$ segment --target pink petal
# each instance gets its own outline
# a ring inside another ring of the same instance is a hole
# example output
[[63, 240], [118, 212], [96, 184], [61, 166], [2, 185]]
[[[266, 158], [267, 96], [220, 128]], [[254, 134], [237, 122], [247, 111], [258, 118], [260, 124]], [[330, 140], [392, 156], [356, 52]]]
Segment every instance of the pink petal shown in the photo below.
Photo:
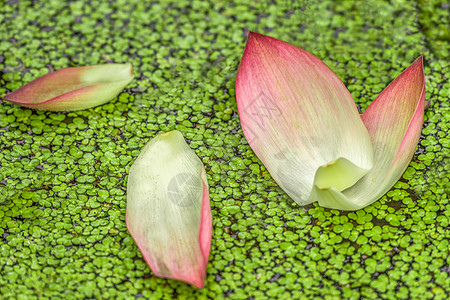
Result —
[[132, 166], [129, 173], [127, 191], [127, 208], [126, 217], [127, 227], [148, 264], [156, 276], [184, 281], [189, 283], [199, 288], [203, 287], [210, 250], [212, 227], [212, 220], [206, 175], [202, 162], [186, 143], [180, 132], [175, 131], [159, 135], [150, 141], [144, 148]]
[[[298, 204], [303, 205], [316, 201], [310, 198], [316, 172], [320, 167], [339, 160], [348, 162], [345, 167], [357, 170], [358, 176], [349, 176], [340, 186], [351, 186], [372, 167], [372, 146], [367, 130], [362, 122], [355, 104], [350, 94], [338, 77], [320, 60], [306, 51], [274, 38], [256, 33], [250, 32], [237, 75], [236, 90], [237, 102], [242, 129], [251, 147], [275, 180]], [[324, 175], [332, 169], [321, 168]]]
[[66, 68], [48, 74], [35, 80], [3, 97], [3, 99], [23, 106], [38, 109], [54, 111], [71, 111], [89, 108], [103, 104], [115, 98], [134, 77], [133, 70], [131, 64], [107, 64], [92, 66]]
[[423, 123], [425, 104], [425, 80], [423, 66], [423, 57], [421, 56], [405, 70], [380, 94], [363, 114], [362, 119], [368, 130], [372, 140], [375, 145], [383, 145], [374, 148], [375, 154], [375, 160], [378, 165], [382, 165], [384, 169], [389, 170], [388, 177], [392, 187], [400, 177], [409, 164], [420, 138]]

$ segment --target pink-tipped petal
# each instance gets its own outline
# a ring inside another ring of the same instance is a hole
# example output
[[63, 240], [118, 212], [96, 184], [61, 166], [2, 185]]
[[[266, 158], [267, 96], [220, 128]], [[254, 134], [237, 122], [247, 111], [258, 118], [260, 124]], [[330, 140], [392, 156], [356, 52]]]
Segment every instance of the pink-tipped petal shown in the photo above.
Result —
[[137, 244], [144, 258], [156, 276], [184, 281], [199, 288], [203, 288], [210, 249], [212, 229], [212, 221], [206, 174], [202, 163], [185, 141], [181, 133], [178, 130], [156, 136], [144, 148], [130, 169], [127, 188], [127, 204], [126, 217], [127, 227]]
[[[315, 192], [320, 204], [327, 207], [342, 209], [356, 209], [364, 207], [379, 199], [395, 184], [407, 167], [414, 153], [419, 140], [423, 122], [425, 103], [424, 97], [425, 93], [425, 80], [423, 68], [423, 58], [421, 56], [405, 70], [380, 94], [363, 114], [362, 119], [368, 130], [374, 146], [374, 168], [353, 186], [342, 192], [332, 189], [324, 190], [316, 189]], [[352, 208], [345, 203], [352, 203]]]
[[[424, 111], [425, 107], [425, 80], [423, 66], [423, 57], [421, 56], [414, 62], [386, 88], [368, 108], [362, 116], [363, 121], [369, 132], [374, 144], [382, 143], [386, 146], [375, 149], [375, 159], [387, 168], [397, 180], [407, 167], [414, 153], [419, 140], [423, 124]], [[395, 157], [388, 157], [385, 152], [387, 147], [390, 153], [395, 154]]]
[[3, 99], [26, 107], [44, 110], [55, 111], [71, 111], [90, 108], [103, 104], [115, 98], [134, 77], [133, 70], [131, 64], [107, 64], [93, 66], [65, 68], [48, 74], [35, 80], [3, 97]]
[[315, 175], [319, 168], [323, 166], [317, 180], [333, 185], [333, 176], [330, 176], [335, 168], [327, 167], [330, 162], [340, 161], [338, 168], [344, 168], [348, 174], [353, 174], [359, 176], [348, 176], [337, 184], [342, 187], [350, 186], [372, 168], [372, 147], [369, 135], [361, 119], [355, 104], [350, 94], [338, 77], [320, 60], [306, 51], [274, 38], [256, 33], [250, 32], [237, 75], [236, 95], [239, 114], [243, 131], [250, 145], [277, 183], [301, 206], [317, 200], [310, 197], [313, 190]]

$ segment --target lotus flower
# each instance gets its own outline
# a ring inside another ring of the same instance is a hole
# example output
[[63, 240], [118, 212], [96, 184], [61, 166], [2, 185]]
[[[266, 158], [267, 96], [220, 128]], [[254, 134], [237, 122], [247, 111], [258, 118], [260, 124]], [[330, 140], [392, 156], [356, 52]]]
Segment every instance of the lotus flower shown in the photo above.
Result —
[[351, 95], [336, 75], [320, 60], [306, 51], [275, 38], [250, 32], [237, 75], [236, 95], [239, 114], [243, 131], [251, 147], [281, 188], [300, 206], [315, 202], [324, 207], [345, 210], [354, 210], [362, 208], [381, 198], [397, 181], [409, 164], [418, 143], [423, 123], [424, 111], [424, 76], [422, 56], [405, 70], [378, 96], [361, 117]]
[[71, 111], [85, 109], [97, 106], [105, 103], [115, 98], [134, 77], [133, 69], [131, 64], [107, 64], [91, 66], [66, 68], [48, 74], [33, 81], [13, 92], [3, 97], [3, 99], [23, 106], [42, 110], [57, 111]]
[[201, 161], [187, 144], [179, 131], [173, 131], [156, 136], [146, 145], [130, 169], [127, 188], [127, 199], [126, 220], [128, 229], [151, 269], [157, 276], [185, 281], [199, 288], [203, 287], [210, 249], [212, 230], [212, 220], [209, 200], [208, 187], [205, 170]]

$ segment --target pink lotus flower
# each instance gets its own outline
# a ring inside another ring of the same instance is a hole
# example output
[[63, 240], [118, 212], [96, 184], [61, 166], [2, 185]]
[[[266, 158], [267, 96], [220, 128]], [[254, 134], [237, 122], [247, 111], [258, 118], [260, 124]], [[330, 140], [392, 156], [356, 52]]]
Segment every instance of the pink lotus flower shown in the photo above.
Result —
[[133, 69], [131, 64], [106, 64], [102, 65], [66, 68], [48, 74], [33, 81], [13, 92], [3, 97], [3, 99], [23, 106], [42, 110], [57, 111], [71, 111], [85, 109], [97, 106], [105, 103], [115, 98], [134, 77]]
[[210, 249], [212, 230], [212, 221], [207, 181], [205, 170], [201, 161], [187, 144], [179, 131], [174, 131], [156, 136], [146, 145], [130, 169], [127, 188], [127, 199], [126, 220], [128, 229], [148, 264], [156, 276], [185, 281], [199, 288], [203, 288]]
[[395, 184], [407, 167], [416, 149], [423, 124], [424, 110], [424, 75], [422, 57], [418, 59], [400, 75], [379, 95], [361, 117], [351, 95], [336, 75], [320, 60], [306, 51], [272, 37], [250, 32], [237, 75], [236, 94], [239, 113], [243, 131], [250, 145], [275, 180], [295, 202], [301, 205], [317, 202], [324, 207], [346, 210], [360, 209], [379, 199]]

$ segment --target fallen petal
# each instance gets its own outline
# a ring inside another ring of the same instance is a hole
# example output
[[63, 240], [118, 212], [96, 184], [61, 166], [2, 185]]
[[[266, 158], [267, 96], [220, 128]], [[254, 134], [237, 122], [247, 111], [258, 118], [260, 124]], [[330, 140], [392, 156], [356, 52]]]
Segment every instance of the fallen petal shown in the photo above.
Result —
[[85, 109], [97, 106], [105, 103], [115, 98], [134, 77], [133, 69], [131, 64], [105, 64], [103, 65], [65, 68], [48, 74], [35, 80], [3, 97], [3, 99], [23, 106], [42, 110], [57, 111], [71, 111]]
[[210, 249], [212, 230], [212, 220], [209, 200], [208, 187], [205, 170], [201, 161], [187, 144], [179, 131], [173, 131], [156, 136], [147, 144], [131, 167], [128, 178], [126, 220], [128, 229], [142, 253], [144, 258], [156, 276], [185, 281], [199, 288], [203, 288]]
[[334, 188], [326, 189], [315, 188], [314, 197], [318, 200], [320, 205], [331, 208], [350, 210], [362, 208], [381, 198], [399, 179], [407, 167], [414, 153], [419, 140], [423, 123], [425, 104], [425, 81], [423, 67], [423, 58], [420, 57], [405, 70], [380, 94], [363, 114], [362, 119], [370, 134], [374, 147], [374, 168], [362, 178], [352, 187], [341, 192]]
[[[333, 71], [317, 58], [306, 51], [274, 38], [256, 33], [250, 32], [237, 75], [236, 94], [241, 126], [249, 144], [275, 180], [298, 204], [304, 205], [318, 200], [311, 198], [315, 178], [324, 181], [331, 186], [347, 187], [352, 185], [372, 168], [372, 147], [369, 135], [362, 121], [355, 104], [349, 92]], [[337, 169], [345, 169], [347, 173], [353, 175], [340, 178], [329, 176], [335, 169], [328, 166], [338, 160]]]

